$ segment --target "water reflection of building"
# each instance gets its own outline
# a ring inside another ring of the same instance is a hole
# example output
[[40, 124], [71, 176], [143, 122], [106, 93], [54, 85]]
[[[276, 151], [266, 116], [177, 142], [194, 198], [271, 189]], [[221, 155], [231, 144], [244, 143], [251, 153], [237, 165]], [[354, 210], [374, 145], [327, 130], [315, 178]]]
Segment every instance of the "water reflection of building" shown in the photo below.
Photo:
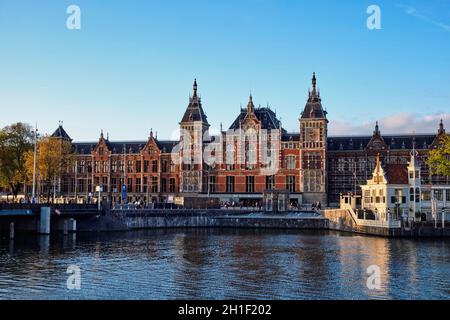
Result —
[[[389, 293], [390, 282], [392, 281], [391, 269], [391, 259], [390, 240], [385, 238], [372, 238], [354, 236], [350, 237], [336, 237], [336, 247], [339, 251], [339, 270], [336, 271], [336, 276], [347, 279], [348, 287], [340, 288], [343, 290], [348, 290], [348, 294], [353, 296], [354, 299], [361, 299], [360, 293], [363, 292], [369, 297], [386, 297]], [[370, 275], [367, 270], [372, 266], [379, 267], [381, 279], [381, 288], [378, 290], [372, 290], [367, 287], [367, 281]]]

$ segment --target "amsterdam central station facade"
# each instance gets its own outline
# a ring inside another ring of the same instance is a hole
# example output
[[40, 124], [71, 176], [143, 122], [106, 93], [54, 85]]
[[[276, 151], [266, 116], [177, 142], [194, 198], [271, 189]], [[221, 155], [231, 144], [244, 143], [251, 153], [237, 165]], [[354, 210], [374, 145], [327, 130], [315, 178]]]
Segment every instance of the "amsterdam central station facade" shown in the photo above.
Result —
[[425, 163], [428, 151], [435, 146], [439, 136], [446, 134], [442, 121], [436, 127], [436, 133], [421, 135], [383, 135], [377, 123], [373, 132], [365, 136], [332, 137], [327, 134], [328, 120], [319, 93], [316, 88], [316, 77], [314, 73], [306, 104], [300, 116], [298, 132], [290, 133], [283, 129], [281, 122], [269, 107], [255, 107], [251, 95], [246, 108], [242, 108], [228, 130], [221, 129], [219, 134], [210, 137], [209, 124], [195, 82], [188, 106], [180, 122], [180, 139], [176, 141], [159, 140], [151, 130], [147, 139], [130, 142], [111, 141], [102, 133], [97, 141], [89, 143], [78, 143], [73, 141], [61, 125], [51, 136], [70, 141], [73, 148], [73, 162], [55, 188], [58, 201], [88, 202], [96, 197], [96, 186], [102, 186], [102, 199], [109, 199], [114, 203], [138, 201], [155, 202], [172, 202], [177, 198], [212, 198], [244, 205], [260, 204], [265, 190], [277, 190], [288, 191], [291, 203], [296, 204], [318, 202], [325, 204], [338, 204], [340, 194], [360, 191], [360, 185], [369, 179], [376, 164], [377, 154], [384, 164], [407, 164], [414, 149], [420, 164], [422, 184], [450, 184], [447, 178], [431, 176]]

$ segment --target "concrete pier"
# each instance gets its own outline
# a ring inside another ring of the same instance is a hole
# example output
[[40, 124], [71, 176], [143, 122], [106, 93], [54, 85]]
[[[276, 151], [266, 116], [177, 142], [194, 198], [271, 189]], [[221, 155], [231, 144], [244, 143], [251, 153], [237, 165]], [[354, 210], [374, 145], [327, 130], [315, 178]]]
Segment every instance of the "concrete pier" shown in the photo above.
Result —
[[40, 214], [39, 229], [39, 233], [42, 234], [46, 234], [46, 235], [50, 234], [50, 226], [51, 218], [50, 220], [51, 208], [49, 207], [41, 207]]
[[68, 222], [68, 232], [75, 233], [77, 230], [77, 221], [75, 219], [71, 218], [70, 218]]
[[431, 223], [416, 222], [407, 227], [403, 225], [395, 227], [377, 226], [377, 221], [366, 220], [366, 225], [362, 224], [356, 220], [349, 210], [343, 209], [331, 209], [322, 211], [322, 215], [329, 221], [328, 225], [330, 230], [334, 230], [339, 231], [384, 237], [403, 238], [424, 238], [428, 237], [445, 238], [450, 236], [450, 230], [449, 226], [437, 228]]

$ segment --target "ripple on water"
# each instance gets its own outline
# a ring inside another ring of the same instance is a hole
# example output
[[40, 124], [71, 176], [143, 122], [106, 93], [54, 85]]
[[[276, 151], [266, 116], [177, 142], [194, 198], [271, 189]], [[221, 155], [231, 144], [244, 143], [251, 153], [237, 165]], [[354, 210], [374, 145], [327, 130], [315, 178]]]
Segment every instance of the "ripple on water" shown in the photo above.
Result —
[[[111, 235], [79, 235], [70, 244], [62, 243], [61, 239], [52, 238], [49, 242], [15, 241], [13, 246], [8, 242], [0, 242], [0, 299], [387, 299], [450, 299], [450, 251], [445, 241], [416, 241], [347, 236], [336, 233], [279, 231], [235, 230], [157, 230]], [[67, 290], [67, 267], [73, 263], [81, 268], [82, 289], [78, 291]], [[381, 272], [381, 289], [373, 292], [366, 287], [367, 269], [369, 265], [379, 265]]]

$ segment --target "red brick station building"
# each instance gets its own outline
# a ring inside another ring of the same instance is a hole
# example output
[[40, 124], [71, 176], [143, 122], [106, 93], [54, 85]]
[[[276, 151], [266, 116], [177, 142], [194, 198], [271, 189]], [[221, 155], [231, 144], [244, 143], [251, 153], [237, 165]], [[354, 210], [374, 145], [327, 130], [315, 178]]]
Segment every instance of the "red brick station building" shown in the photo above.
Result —
[[255, 107], [251, 95], [246, 108], [242, 108], [229, 129], [214, 136], [209, 135], [209, 124], [194, 82], [193, 93], [180, 123], [180, 139], [176, 141], [159, 140], [151, 130], [147, 139], [129, 142], [111, 141], [102, 134], [96, 142], [83, 143], [73, 142], [61, 124], [52, 136], [70, 141], [73, 147], [73, 164], [68, 167], [67, 174], [60, 178], [55, 189], [57, 201], [88, 202], [97, 198], [96, 187], [102, 185], [102, 200], [108, 199], [114, 203], [122, 203], [124, 195], [127, 203], [139, 200], [150, 202], [171, 202], [180, 198], [212, 198], [244, 205], [252, 205], [262, 202], [264, 190], [288, 190], [291, 203], [298, 204], [319, 201], [323, 204], [337, 204], [341, 193], [360, 191], [359, 185], [364, 184], [370, 177], [376, 164], [376, 158], [379, 153], [384, 164], [405, 164], [409, 161], [412, 150], [416, 149], [421, 167], [422, 184], [450, 184], [446, 178], [431, 176], [425, 163], [428, 151], [435, 145], [438, 137], [445, 134], [442, 120], [435, 134], [399, 135], [382, 135], [378, 123], [370, 136], [328, 136], [327, 131], [328, 122], [327, 113], [322, 106], [320, 94], [316, 88], [316, 77], [314, 73], [308, 98], [299, 120], [299, 132], [290, 133], [283, 129], [281, 122], [270, 107]]

